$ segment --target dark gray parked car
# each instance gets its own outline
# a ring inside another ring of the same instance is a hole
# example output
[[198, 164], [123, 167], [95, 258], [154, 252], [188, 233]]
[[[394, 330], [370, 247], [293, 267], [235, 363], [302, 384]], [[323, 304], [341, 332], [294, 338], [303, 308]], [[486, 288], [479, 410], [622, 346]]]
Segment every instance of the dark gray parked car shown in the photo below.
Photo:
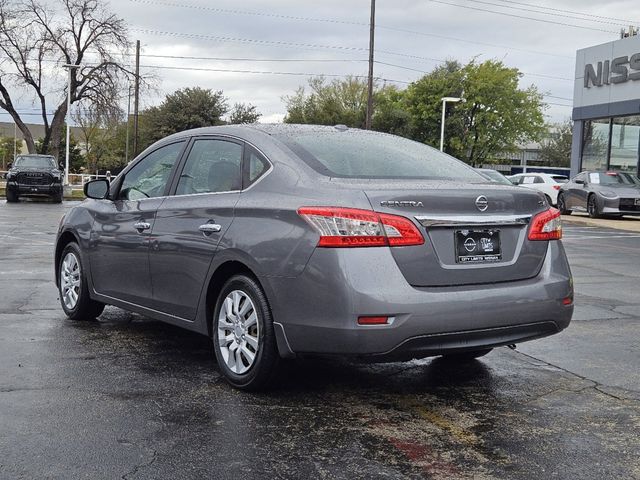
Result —
[[595, 218], [605, 215], [619, 216], [624, 215], [640, 215], [640, 180], [630, 173], [618, 172], [584, 171], [562, 186], [558, 195], [558, 207], [563, 214], [570, 214], [573, 210], [587, 212], [591, 218]]
[[341, 355], [383, 361], [445, 355], [468, 360], [488, 353], [491, 348], [555, 334], [569, 325], [573, 309], [572, 279], [562, 244], [559, 211], [549, 208], [540, 193], [491, 183], [465, 164], [422, 144], [391, 135], [336, 127], [258, 125], [204, 128], [172, 135], [149, 147], [110, 184], [100, 179], [86, 184], [87, 201], [69, 211], [60, 225], [55, 252], [56, 277], [63, 309], [73, 319], [95, 318], [107, 303], [211, 336], [219, 367], [232, 385], [252, 390], [268, 384], [280, 360], [301, 355]]

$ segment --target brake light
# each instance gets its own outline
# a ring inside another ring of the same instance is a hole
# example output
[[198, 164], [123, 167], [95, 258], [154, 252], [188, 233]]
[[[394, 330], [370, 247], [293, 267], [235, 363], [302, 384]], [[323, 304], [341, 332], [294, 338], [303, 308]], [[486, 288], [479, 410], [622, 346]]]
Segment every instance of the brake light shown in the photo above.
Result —
[[403, 246], [420, 245], [424, 243], [424, 238], [413, 223], [405, 217], [387, 214], [380, 214], [374, 211], [339, 207], [302, 207], [298, 209], [298, 214], [306, 221], [320, 234], [319, 247], [360, 247], [383, 246]]
[[551, 208], [533, 217], [530, 228], [528, 238], [530, 240], [557, 240], [562, 238], [562, 228], [561, 224], [560, 211], [554, 208]]
[[560, 190], [561, 186], [559, 185], [553, 185], [553, 189], [558, 190]]

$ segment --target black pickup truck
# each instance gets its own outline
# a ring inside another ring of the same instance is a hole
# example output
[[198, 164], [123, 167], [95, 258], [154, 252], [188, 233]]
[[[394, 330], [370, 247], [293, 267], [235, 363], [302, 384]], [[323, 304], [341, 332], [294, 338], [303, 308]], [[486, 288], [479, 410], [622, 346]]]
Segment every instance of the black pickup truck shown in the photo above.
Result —
[[17, 156], [6, 175], [6, 196], [7, 202], [17, 202], [21, 196], [48, 196], [52, 198], [54, 202], [58, 203], [62, 202], [63, 196], [63, 188], [62, 183], [63, 177], [63, 173], [59, 168], [54, 157], [49, 155], [26, 154]]

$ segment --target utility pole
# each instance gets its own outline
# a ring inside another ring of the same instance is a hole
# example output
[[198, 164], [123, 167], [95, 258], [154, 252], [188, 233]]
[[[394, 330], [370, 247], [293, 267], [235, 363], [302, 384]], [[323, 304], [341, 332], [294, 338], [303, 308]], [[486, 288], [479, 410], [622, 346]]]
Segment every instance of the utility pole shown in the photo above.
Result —
[[367, 130], [371, 129], [373, 110], [373, 80], [374, 58], [374, 49], [375, 27], [375, 0], [371, 0], [370, 34], [369, 51], [369, 62], [368, 81], [367, 104], [365, 127]]
[[128, 85], [128, 101], [126, 125], [126, 130], [125, 159], [125, 163], [128, 164], [129, 162], [129, 137], [130, 117], [131, 101], [132, 89], [132, 85]]
[[139, 78], [140, 56], [140, 42], [138, 39], [136, 42], [135, 69], [134, 90], [134, 122], [133, 145], [133, 157], [137, 156], [138, 150], [138, 134], [139, 136], [138, 127], [139, 101]]

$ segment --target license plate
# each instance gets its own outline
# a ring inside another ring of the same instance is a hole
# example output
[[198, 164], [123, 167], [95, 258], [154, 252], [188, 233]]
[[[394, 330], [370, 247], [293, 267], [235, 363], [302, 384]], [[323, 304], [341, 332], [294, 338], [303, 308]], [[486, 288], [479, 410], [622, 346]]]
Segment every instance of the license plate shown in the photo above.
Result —
[[456, 261], [459, 263], [471, 263], [496, 262], [502, 259], [501, 251], [500, 234], [500, 230], [491, 230], [459, 230], [455, 232]]

